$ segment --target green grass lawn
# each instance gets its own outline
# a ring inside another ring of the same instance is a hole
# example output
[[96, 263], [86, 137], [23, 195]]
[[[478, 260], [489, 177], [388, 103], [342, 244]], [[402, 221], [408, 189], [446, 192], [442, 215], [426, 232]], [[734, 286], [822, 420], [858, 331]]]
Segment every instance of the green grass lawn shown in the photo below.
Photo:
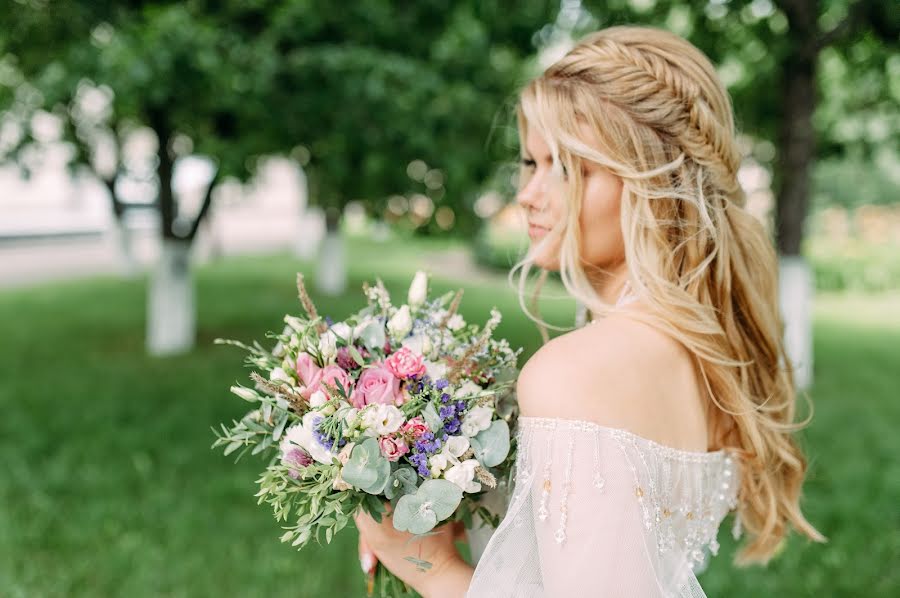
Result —
[[[145, 283], [105, 278], [0, 293], [0, 596], [359, 596], [363, 583], [355, 555], [355, 532], [343, 531], [330, 547], [313, 546], [299, 553], [278, 541], [280, 529], [267, 509], [254, 504], [255, 480], [263, 463], [250, 457], [237, 464], [209, 448], [214, 438], [209, 426], [242, 414], [246, 405], [228, 393], [228, 386], [246, 378], [240, 350], [211, 344], [215, 337], [264, 340], [264, 331], [280, 329], [282, 314], [297, 311], [294, 272], [312, 273], [311, 266], [284, 255], [233, 259], [201, 268], [198, 274], [199, 338], [196, 352], [179, 358], [151, 359], [143, 354]], [[734, 570], [729, 563], [733, 550], [726, 523], [720, 533], [723, 550], [700, 579], [710, 596], [893, 596], [900, 590], [895, 564], [900, 556], [900, 451], [898, 385], [900, 381], [900, 297], [819, 296], [816, 308], [816, 417], [803, 439], [812, 463], [805, 504], [807, 515], [831, 541], [819, 546], [794, 537], [768, 569]], [[357, 240], [350, 243], [351, 291], [332, 303], [314, 296], [322, 313], [338, 318], [362, 306], [361, 283], [379, 274], [400, 298], [416, 268], [433, 268], [435, 292], [465, 286], [462, 312], [469, 319], [484, 320], [494, 304], [506, 315], [498, 333], [524, 349], [524, 359], [540, 346], [539, 333], [519, 311], [515, 294], [501, 274], [461, 278], [441, 260], [446, 243], [413, 242], [378, 244]], [[564, 299], [543, 303], [543, 314], [560, 324], [572, 313], [573, 303]]]

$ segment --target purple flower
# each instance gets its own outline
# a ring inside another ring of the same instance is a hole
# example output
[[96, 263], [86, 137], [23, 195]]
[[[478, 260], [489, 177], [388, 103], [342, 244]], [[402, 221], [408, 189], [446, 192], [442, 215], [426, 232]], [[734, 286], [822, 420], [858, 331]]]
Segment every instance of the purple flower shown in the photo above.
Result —
[[298, 469], [310, 465], [313, 461], [312, 457], [304, 450], [300, 448], [292, 448], [282, 458], [282, 464], [290, 467], [289, 474], [293, 479], [297, 479], [300, 475]]
[[447, 387], [449, 383], [446, 379], [439, 379], [435, 385], [438, 390], [441, 390]]

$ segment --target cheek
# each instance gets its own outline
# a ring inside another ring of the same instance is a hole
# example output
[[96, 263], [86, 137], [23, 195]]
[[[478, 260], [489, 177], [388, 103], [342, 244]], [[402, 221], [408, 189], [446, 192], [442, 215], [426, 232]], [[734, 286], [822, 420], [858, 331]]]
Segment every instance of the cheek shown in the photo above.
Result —
[[586, 190], [580, 224], [582, 236], [582, 254], [589, 263], [601, 265], [616, 261], [622, 258], [624, 251], [620, 220], [621, 185], [614, 182], [591, 180]]

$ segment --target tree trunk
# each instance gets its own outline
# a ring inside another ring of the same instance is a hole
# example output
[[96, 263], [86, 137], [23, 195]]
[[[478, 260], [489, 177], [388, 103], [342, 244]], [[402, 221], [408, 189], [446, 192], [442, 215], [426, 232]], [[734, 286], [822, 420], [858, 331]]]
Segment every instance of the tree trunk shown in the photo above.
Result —
[[794, 368], [795, 385], [801, 389], [808, 389], [813, 380], [813, 346], [812, 313], [814, 293], [814, 284], [811, 269], [802, 256], [779, 256], [779, 306], [785, 326], [784, 335], [785, 350]]
[[109, 237], [118, 258], [120, 272], [127, 278], [132, 278], [136, 276], [140, 269], [134, 252], [132, 236], [125, 223], [126, 205], [117, 197], [115, 187], [116, 179], [101, 178], [109, 193], [113, 215], [113, 221], [109, 233]]
[[797, 368], [796, 381], [798, 387], [806, 388], [812, 383], [812, 303], [814, 284], [810, 269], [801, 251], [809, 205], [811, 168], [816, 151], [814, 130], [812, 120], [816, 102], [816, 66], [819, 49], [818, 45], [817, 4], [816, 0], [784, 0], [780, 3], [788, 19], [792, 46], [783, 65], [781, 81], [781, 92], [783, 111], [778, 134], [778, 159], [775, 189], [777, 201], [775, 225], [777, 248], [780, 256], [779, 273], [780, 306], [785, 325], [785, 345], [789, 358]]
[[152, 272], [149, 283], [147, 330], [147, 347], [149, 354], [157, 356], [177, 354], [189, 351], [194, 346], [196, 321], [195, 297], [190, 265], [191, 242], [175, 239], [163, 239], [158, 264]]
[[160, 251], [159, 260], [151, 275], [149, 286], [146, 342], [149, 354], [158, 356], [177, 354], [189, 351], [194, 346], [196, 322], [194, 289], [190, 266], [192, 235], [184, 238], [175, 234], [174, 222], [177, 215], [177, 206], [172, 185], [174, 163], [168, 149], [170, 134], [164, 111], [154, 111], [150, 116], [151, 123], [158, 137], [158, 161], [157, 172], [159, 184], [158, 204], [160, 220]]
[[331, 207], [326, 210], [326, 232], [320, 247], [318, 268], [316, 274], [316, 289], [324, 295], [335, 296], [344, 292], [347, 286], [347, 278], [344, 242], [339, 230], [341, 212], [336, 208]]

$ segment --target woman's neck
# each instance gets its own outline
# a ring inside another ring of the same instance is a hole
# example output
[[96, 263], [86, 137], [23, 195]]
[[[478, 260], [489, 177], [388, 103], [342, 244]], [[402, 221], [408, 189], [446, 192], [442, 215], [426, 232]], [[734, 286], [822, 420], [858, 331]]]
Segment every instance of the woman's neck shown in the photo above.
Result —
[[605, 302], [614, 305], [621, 295], [628, 281], [628, 271], [626, 266], [623, 262], [619, 267], [614, 270], [607, 270], [603, 274], [599, 274], [589, 278], [592, 286], [600, 298]]

